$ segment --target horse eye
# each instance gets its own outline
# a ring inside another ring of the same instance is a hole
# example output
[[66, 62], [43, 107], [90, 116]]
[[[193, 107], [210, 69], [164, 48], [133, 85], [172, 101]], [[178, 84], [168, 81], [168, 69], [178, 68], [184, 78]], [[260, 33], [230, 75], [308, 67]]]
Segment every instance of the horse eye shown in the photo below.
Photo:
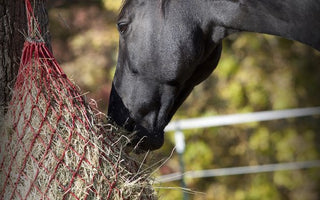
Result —
[[128, 28], [128, 24], [124, 22], [120, 22], [117, 24], [118, 30], [121, 34], [122, 34], [126, 32]]

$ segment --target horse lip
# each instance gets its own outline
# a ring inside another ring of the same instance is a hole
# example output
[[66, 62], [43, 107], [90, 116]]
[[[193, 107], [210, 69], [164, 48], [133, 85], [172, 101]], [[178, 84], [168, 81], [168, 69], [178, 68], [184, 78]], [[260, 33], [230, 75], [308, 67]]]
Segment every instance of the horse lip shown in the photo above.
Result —
[[123, 126], [127, 131], [132, 132], [134, 133], [131, 144], [138, 151], [146, 151], [159, 149], [163, 144], [164, 142], [164, 131], [162, 130], [158, 130], [150, 131], [148, 130], [144, 127], [135, 122], [134, 118], [129, 117]]
[[147, 129], [140, 125], [136, 125], [134, 131], [136, 131], [135, 137], [133, 139], [132, 143], [135, 144], [135, 148], [138, 152], [145, 151], [152, 151], [158, 149], [163, 146], [164, 140], [164, 131], [157, 131], [149, 132]]
[[130, 117], [128, 117], [124, 124], [123, 125], [123, 126], [126, 130], [131, 132], [134, 131], [134, 130], [136, 126], [134, 120]]

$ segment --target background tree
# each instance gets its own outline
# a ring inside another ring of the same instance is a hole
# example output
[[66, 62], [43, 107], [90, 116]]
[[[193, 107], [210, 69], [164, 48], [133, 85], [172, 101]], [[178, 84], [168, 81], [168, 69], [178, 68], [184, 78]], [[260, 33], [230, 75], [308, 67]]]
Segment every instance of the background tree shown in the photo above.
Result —
[[[27, 19], [25, 9], [25, 5], [23, 0], [16, 1], [8, 0], [0, 0], [0, 68], [0, 122], [6, 112], [6, 108], [11, 97], [10, 92], [14, 85], [19, 66], [20, 58], [25, 38], [27, 31]], [[46, 9], [46, 0], [38, 0], [36, 1], [32, 1], [34, 7], [35, 13], [40, 25], [43, 32], [43, 36], [46, 42], [48, 47], [50, 48], [50, 37], [49, 32], [47, 28], [48, 22], [48, 17]]]

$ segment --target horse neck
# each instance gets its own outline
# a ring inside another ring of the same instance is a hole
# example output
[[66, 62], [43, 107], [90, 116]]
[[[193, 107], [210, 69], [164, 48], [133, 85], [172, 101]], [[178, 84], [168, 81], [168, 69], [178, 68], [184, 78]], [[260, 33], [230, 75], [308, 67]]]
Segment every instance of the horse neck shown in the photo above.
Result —
[[215, 36], [221, 39], [234, 31], [245, 31], [263, 33], [275, 35], [294, 40], [307, 44], [320, 51], [320, 0], [314, 0], [258, 0], [204, 0], [201, 4], [200, 11], [207, 22], [215, 28], [219, 27], [224, 28], [224, 32]]

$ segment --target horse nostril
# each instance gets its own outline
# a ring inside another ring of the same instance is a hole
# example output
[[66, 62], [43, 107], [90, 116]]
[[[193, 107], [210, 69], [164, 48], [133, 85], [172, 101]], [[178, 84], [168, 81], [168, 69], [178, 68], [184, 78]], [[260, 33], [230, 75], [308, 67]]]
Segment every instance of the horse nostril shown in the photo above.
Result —
[[137, 123], [143, 123], [145, 121], [152, 122], [152, 124], [153, 124], [155, 112], [154, 109], [155, 111], [154, 105], [149, 105], [143, 104], [143, 105], [139, 107], [135, 113], [137, 114], [134, 116], [133, 116]]
[[137, 114], [138, 112], [138, 117], [141, 118], [142, 118], [148, 114], [149, 110], [148, 106], [141, 106], [138, 110]]

